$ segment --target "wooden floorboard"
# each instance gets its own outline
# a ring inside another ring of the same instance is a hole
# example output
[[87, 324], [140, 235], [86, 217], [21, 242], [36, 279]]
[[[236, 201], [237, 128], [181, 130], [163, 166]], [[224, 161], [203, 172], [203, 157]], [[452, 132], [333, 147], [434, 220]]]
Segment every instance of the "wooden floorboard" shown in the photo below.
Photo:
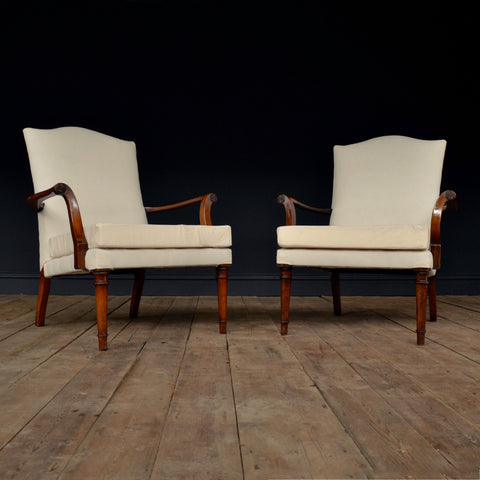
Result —
[[334, 316], [331, 297], [292, 297], [289, 336], [280, 336], [278, 297], [229, 297], [227, 335], [218, 334], [216, 297], [143, 297], [138, 319], [129, 320], [129, 297], [109, 298], [109, 351], [97, 351], [94, 296], [51, 296], [45, 328], [34, 327], [36, 296], [1, 295], [0, 304], [0, 479], [202, 479], [215, 480], [366, 478], [478, 479], [480, 474], [480, 297], [447, 295], [438, 297], [438, 322], [428, 322], [425, 346], [415, 345], [415, 297], [342, 297], [342, 316]]

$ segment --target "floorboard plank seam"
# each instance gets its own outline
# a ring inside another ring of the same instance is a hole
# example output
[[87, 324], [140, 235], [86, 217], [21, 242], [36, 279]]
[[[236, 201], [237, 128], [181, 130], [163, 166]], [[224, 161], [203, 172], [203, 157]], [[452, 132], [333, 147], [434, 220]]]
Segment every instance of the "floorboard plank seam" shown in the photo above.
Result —
[[480, 314], [480, 308], [468, 307], [464, 305], [461, 305], [452, 301], [447, 300], [438, 298], [438, 302], [440, 303], [444, 303], [448, 305], [454, 306], [454, 307], [469, 311], [475, 312]]
[[[318, 392], [320, 396], [331, 411], [335, 416], [335, 417], [355, 445], [362, 456], [370, 467], [375, 471], [375, 465], [350, 428], [345, 423], [338, 414], [334, 406], [329, 401], [327, 396], [325, 395], [320, 386], [312, 377], [288, 342], [285, 337], [281, 336], [282, 339], [291, 353], [297, 361], [303, 372], [307, 377]], [[355, 371], [354, 367], [337, 351], [334, 348], [330, 343], [322, 339], [350, 368]]]
[[241, 468], [242, 478], [245, 479], [244, 458], [243, 460], [242, 444], [241, 440], [238, 422], [237, 405], [232, 370], [231, 366], [232, 364], [230, 356], [230, 351], [228, 339], [227, 335], [226, 344], [229, 370], [230, 382], [234, 407], [234, 414], [236, 430], [239, 448], [239, 453]]
[[[150, 479], [153, 473], [160, 449], [160, 447], [169, 416], [172, 408], [172, 405], [177, 389], [178, 382], [185, 358], [195, 316], [199, 301], [199, 297], [196, 297], [196, 302], [190, 320], [190, 326], [185, 341], [181, 360], [179, 364], [173, 385], [173, 389], [169, 401], [168, 407], [165, 416], [165, 421], [164, 421], [158, 438], [158, 442], [154, 453], [152, 457], [152, 461], [149, 467], [149, 471], [147, 473], [147, 478]], [[169, 312], [173, 305], [173, 299], [168, 308], [163, 315], [162, 318]]]
[[[134, 360], [130, 365], [130, 366], [116, 386], [109, 397], [105, 402], [100, 412], [96, 416], [96, 418], [81, 440], [79, 441], [75, 450], [65, 464], [63, 468], [59, 473], [58, 478], [62, 476], [63, 472], [67, 471], [71, 461], [73, 460], [82, 447], [83, 442], [94, 428], [97, 422], [101, 417], [103, 413], [107, 408], [119, 389], [124, 383], [136, 365], [138, 360], [142, 353], [148, 341], [148, 339], [140, 344]], [[132, 323], [135, 319], [130, 319], [116, 334], [112, 339], [116, 338], [126, 327]], [[130, 299], [127, 299], [119, 305], [108, 312], [110, 314], [127, 303]], [[171, 302], [161, 318], [169, 311], [173, 303], [173, 298]], [[98, 352], [97, 355], [105, 355], [109, 352]], [[156, 329], [151, 332], [150, 337], [151, 337]], [[159, 323], [161, 323], [161, 319]]]

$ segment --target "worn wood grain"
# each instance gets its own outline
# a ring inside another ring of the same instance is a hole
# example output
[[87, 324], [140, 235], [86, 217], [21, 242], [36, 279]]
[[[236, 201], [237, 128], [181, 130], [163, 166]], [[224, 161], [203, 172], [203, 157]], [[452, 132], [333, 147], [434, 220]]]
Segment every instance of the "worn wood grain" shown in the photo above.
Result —
[[[0, 324], [0, 342], [14, 334], [32, 326], [35, 322], [35, 305], [31, 309], [26, 307], [25, 303], [21, 302], [21, 303], [14, 302], [8, 304], [8, 308], [4, 314], [2, 307], [0, 310], [2, 312]], [[50, 322], [50, 318], [66, 308], [71, 308], [73, 304], [82, 301], [86, 296], [71, 297], [59, 296], [52, 296], [51, 301], [48, 307], [48, 313], [49, 317], [47, 321]]]
[[142, 297], [138, 319], [130, 320], [128, 297], [110, 297], [109, 351], [97, 351], [94, 296], [52, 296], [45, 328], [34, 327], [35, 296], [0, 296], [0, 478], [33, 479], [186, 479], [409, 478], [450, 478], [477, 479], [480, 466], [480, 381], [479, 342], [480, 302], [478, 297], [438, 296], [438, 322], [427, 324], [426, 345], [418, 347], [411, 335], [415, 328], [415, 297], [343, 297], [343, 316], [334, 316], [330, 297], [291, 297], [289, 335], [280, 336], [280, 297], [228, 297], [228, 335], [218, 335], [217, 297]]
[[154, 323], [146, 322], [140, 325], [131, 322], [112, 339], [112, 345], [116, 345], [112, 355], [97, 351], [89, 360], [56, 395], [0, 452], [0, 466], [5, 478], [57, 478], [78, 448], [80, 443], [95, 423], [131, 368], [151, 333]]
[[310, 378], [290, 350], [285, 348], [285, 343], [257, 300], [245, 299], [249, 311], [254, 313], [263, 324], [270, 325], [268, 333], [254, 338], [241, 332], [229, 334], [229, 348], [243, 461], [245, 468], [245, 478], [318, 478], [342, 476], [348, 471], [350, 477], [365, 478], [372, 474], [372, 469]]
[[[362, 451], [374, 469], [375, 475], [385, 478], [396, 478], [401, 471], [403, 476], [428, 477], [437, 478], [431, 474], [436, 471], [448, 475], [453, 475], [457, 472], [416, 429], [406, 421], [365, 380], [358, 372], [353, 364], [346, 360], [343, 352], [337, 345], [346, 343], [345, 336], [340, 334], [336, 325], [338, 318], [334, 316], [330, 306], [317, 299], [297, 299], [293, 300], [298, 333], [285, 338], [298, 357], [306, 371], [313, 379], [331, 407]], [[349, 339], [349, 347], [354, 351], [362, 347], [357, 340]], [[264, 298], [267, 309], [272, 303]]]
[[[191, 319], [196, 301], [192, 297], [173, 299], [169, 298], [162, 302], [158, 297], [143, 297], [141, 305], [140, 316], [132, 322], [130, 327], [132, 336], [130, 342], [134, 341], [139, 346], [148, 339], [138, 355], [131, 369], [98, 419], [78, 447], [62, 474], [60, 478], [71, 479], [99, 478], [106, 479], [127, 478], [148, 478], [151, 471], [175, 386], [191, 324]], [[116, 349], [114, 341], [110, 349]]]
[[230, 374], [226, 339], [225, 335], [217, 335], [215, 325], [208, 320], [216, 317], [217, 301], [214, 296], [200, 299], [190, 337], [184, 353], [169, 412], [164, 428], [151, 478], [165, 480], [194, 480], [239, 480], [243, 478], [242, 467], [239, 448], [235, 409]]
[[6, 319], [10, 317], [12, 313], [17, 315], [23, 313], [36, 309], [37, 295], [0, 295], [0, 304], [2, 319]]
[[[364, 311], [361, 315], [353, 313], [347, 315], [348, 319], [342, 322], [326, 320], [323, 324], [312, 322], [311, 326], [323, 340], [333, 347], [342, 357], [364, 380], [372, 388], [435, 448], [444, 458], [467, 478], [474, 474], [480, 453], [480, 433], [476, 400], [480, 392], [479, 382], [474, 380], [478, 375], [478, 366], [470, 361], [434, 344], [429, 345], [430, 349], [420, 348], [402, 338], [403, 328], [393, 321], [373, 313], [366, 315]], [[316, 299], [307, 306], [315, 313], [323, 307], [320, 300]], [[351, 299], [344, 303], [353, 309], [354, 303]], [[457, 407], [461, 404], [465, 411], [459, 413]], [[431, 361], [432, 357], [439, 363], [434, 367]], [[363, 306], [368, 305], [368, 300], [362, 299]], [[432, 377], [432, 369], [439, 374]], [[468, 374], [476, 375], [469, 379]], [[394, 304], [396, 299], [390, 299]]]
[[480, 312], [480, 300], [479, 296], [472, 296], [460, 295], [456, 296], [450, 295], [444, 295], [438, 299], [443, 303], [448, 303], [453, 305], [458, 306]]
[[[62, 306], [61, 310], [50, 316], [48, 325], [41, 327], [37, 327], [33, 324], [17, 333], [1, 341], [0, 360], [2, 367], [0, 371], [0, 389], [14, 382], [59, 351], [71, 342], [88, 332], [96, 322], [95, 316], [90, 313], [95, 309], [95, 304], [91, 297], [86, 297], [68, 307]], [[112, 300], [111, 311], [127, 301], [127, 299], [118, 297]]]

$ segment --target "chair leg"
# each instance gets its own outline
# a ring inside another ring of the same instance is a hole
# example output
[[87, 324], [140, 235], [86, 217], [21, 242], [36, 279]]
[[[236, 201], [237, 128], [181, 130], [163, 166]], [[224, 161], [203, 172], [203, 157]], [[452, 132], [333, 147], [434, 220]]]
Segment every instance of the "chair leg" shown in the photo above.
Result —
[[39, 293], [38, 294], [35, 323], [39, 327], [45, 325], [46, 312], [49, 294], [50, 289], [51, 279], [44, 276], [44, 272], [43, 267], [40, 273]]
[[339, 271], [331, 271], [331, 286], [333, 299], [334, 313], [337, 317], [341, 315], [341, 299], [340, 292], [339, 275]]
[[108, 301], [108, 272], [104, 271], [95, 271], [94, 274], [95, 282], [94, 280], [95, 288], [96, 304], [97, 322], [98, 334], [99, 350], [107, 350], [107, 344], [108, 328], [107, 323]]
[[417, 330], [416, 329], [417, 337], [417, 345], [424, 345], [425, 339], [425, 326], [427, 305], [428, 287], [428, 271], [416, 271], [416, 308]]
[[217, 291], [218, 304], [219, 324], [219, 333], [226, 334], [227, 326], [227, 295], [228, 273], [228, 266], [224, 265], [219, 265], [216, 269]]
[[145, 269], [137, 269], [134, 273], [134, 283], [131, 300], [129, 316], [131, 318], [136, 318], [138, 315], [139, 307], [145, 279]]
[[281, 273], [280, 277], [281, 281], [281, 334], [284, 335], [288, 334], [289, 313], [290, 303], [291, 290], [292, 268], [291, 266], [280, 266]]
[[429, 309], [430, 321], [435, 322], [437, 319], [437, 299], [436, 280], [436, 276], [430, 276], [429, 279], [428, 289], [429, 303]]

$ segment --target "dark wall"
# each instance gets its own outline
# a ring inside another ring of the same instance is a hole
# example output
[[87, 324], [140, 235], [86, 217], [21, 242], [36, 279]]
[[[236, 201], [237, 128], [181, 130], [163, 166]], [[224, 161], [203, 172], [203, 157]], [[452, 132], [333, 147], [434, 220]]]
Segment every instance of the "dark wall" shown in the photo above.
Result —
[[[478, 98], [478, 78], [473, 72], [478, 54], [474, 38], [474, 13], [454, 7], [434, 10], [398, 3], [369, 10], [360, 4], [309, 2], [274, 3], [149, 1], [119, 1], [114, 4], [76, 2], [76, 6], [39, 4], [2, 7], [2, 173], [1, 221], [6, 228], [0, 238], [0, 293], [35, 292], [38, 267], [36, 218], [24, 201], [33, 190], [22, 133], [23, 127], [50, 128], [68, 125], [81, 126], [136, 142], [145, 205], [161, 205], [212, 191], [220, 198], [213, 211], [214, 223], [232, 225], [234, 262], [229, 290], [234, 294], [274, 294], [278, 293], [275, 230], [284, 220], [283, 208], [275, 202], [278, 193], [287, 193], [314, 205], [329, 207], [332, 187], [332, 147], [336, 144], [347, 144], [382, 135], [397, 134], [426, 139], [447, 138], [443, 187], [457, 190], [460, 211], [445, 217], [443, 238], [445, 245], [439, 287], [441, 293], [480, 293], [480, 253], [477, 186], [479, 168], [476, 149]], [[147, 293], [212, 293], [211, 270], [152, 272]], [[414, 293], [401, 280], [360, 282], [358, 275], [347, 282], [345, 293]], [[294, 293], [329, 293], [326, 278], [322, 273], [299, 270]], [[196, 222], [196, 211], [190, 210], [150, 218], [152, 222]], [[77, 291], [78, 282], [66, 280], [55, 292]], [[313, 275], [315, 282], [302, 281]], [[307, 215], [304, 222], [317, 221]]]

